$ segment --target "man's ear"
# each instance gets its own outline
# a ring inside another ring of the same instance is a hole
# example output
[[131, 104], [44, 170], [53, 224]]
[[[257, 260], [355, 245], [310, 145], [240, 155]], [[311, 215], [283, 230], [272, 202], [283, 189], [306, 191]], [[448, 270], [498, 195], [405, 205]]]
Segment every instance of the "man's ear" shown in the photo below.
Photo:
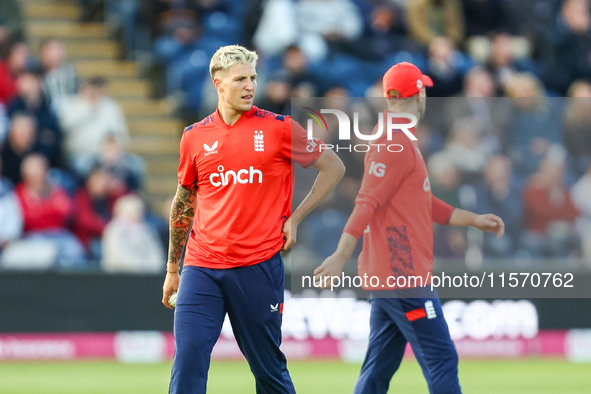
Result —
[[213, 81], [214, 87], [218, 92], [222, 92], [221, 83], [221, 82], [220, 78], [216, 77]]

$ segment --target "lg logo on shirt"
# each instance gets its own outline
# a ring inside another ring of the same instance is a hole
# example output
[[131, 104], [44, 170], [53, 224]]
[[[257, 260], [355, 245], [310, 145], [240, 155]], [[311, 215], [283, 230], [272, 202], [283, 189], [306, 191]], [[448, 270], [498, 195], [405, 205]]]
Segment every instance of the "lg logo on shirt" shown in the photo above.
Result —
[[375, 163], [375, 161], [372, 161], [370, 165], [369, 172], [370, 175], [375, 175], [375, 176], [380, 178], [384, 176], [385, 174], [386, 165], [381, 163]]
[[214, 187], [225, 186], [231, 183], [236, 184], [237, 182], [241, 184], [254, 184], [256, 179], [260, 185], [263, 180], [263, 176], [262, 171], [255, 169], [251, 165], [249, 169], [242, 169], [237, 171], [229, 170], [224, 172], [224, 167], [220, 164], [217, 168], [219, 173], [214, 173], [210, 174], [209, 178], [210, 182]]

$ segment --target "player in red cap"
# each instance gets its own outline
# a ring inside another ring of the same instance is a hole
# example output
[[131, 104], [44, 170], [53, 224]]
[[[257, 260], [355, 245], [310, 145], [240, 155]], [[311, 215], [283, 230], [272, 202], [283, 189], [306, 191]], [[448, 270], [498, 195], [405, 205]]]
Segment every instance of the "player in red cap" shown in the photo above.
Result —
[[[355, 394], [386, 394], [390, 381], [400, 364], [408, 341], [426, 377], [431, 394], [461, 394], [458, 378], [458, 357], [442, 313], [441, 304], [436, 291], [431, 291], [429, 279], [433, 268], [433, 240], [432, 223], [457, 226], [472, 226], [483, 231], [496, 232], [499, 237], [504, 233], [504, 224], [501, 218], [491, 214], [481, 215], [452, 207], [432, 195], [426, 166], [416, 140], [412, 140], [402, 132], [393, 131], [392, 141], [387, 141], [385, 134], [372, 143], [400, 144], [403, 148], [401, 152], [390, 152], [384, 149], [370, 149], [365, 157], [362, 184], [355, 202], [355, 207], [345, 227], [336, 251], [314, 271], [316, 281], [332, 276], [341, 276], [344, 266], [350, 259], [358, 239], [363, 235], [363, 248], [358, 260], [359, 276], [377, 276], [380, 282], [374, 288], [369, 284], [363, 288], [371, 291], [370, 341], [364, 363], [354, 391]], [[383, 77], [383, 88], [389, 112], [411, 114], [420, 119], [424, 114], [426, 106], [425, 86], [432, 86], [432, 80], [412, 64], [406, 62], [393, 65]], [[388, 278], [412, 277], [423, 279], [397, 289]], [[396, 124], [409, 123], [409, 118], [396, 118]]]
[[[212, 349], [219, 337], [227, 313], [237, 342], [248, 362], [256, 382], [256, 393], [296, 394], [283, 354], [280, 349], [284, 290], [284, 269], [279, 250], [287, 250], [296, 239], [297, 226], [333, 189], [344, 174], [344, 166], [333, 151], [320, 152], [318, 146], [322, 141], [309, 141], [305, 130], [288, 116], [278, 115], [253, 106], [257, 83], [256, 65], [257, 54], [237, 45], [221, 47], [213, 56], [210, 65], [210, 74], [219, 99], [216, 111], [201, 121], [185, 128], [180, 145], [179, 185], [171, 209], [169, 254], [162, 303], [170, 309], [169, 296], [178, 290], [174, 321], [175, 351], [169, 393], [174, 394], [205, 394]], [[318, 169], [319, 173], [313, 189], [295, 211], [291, 212], [293, 163]], [[179, 263], [186, 243], [183, 271], [179, 278]]]

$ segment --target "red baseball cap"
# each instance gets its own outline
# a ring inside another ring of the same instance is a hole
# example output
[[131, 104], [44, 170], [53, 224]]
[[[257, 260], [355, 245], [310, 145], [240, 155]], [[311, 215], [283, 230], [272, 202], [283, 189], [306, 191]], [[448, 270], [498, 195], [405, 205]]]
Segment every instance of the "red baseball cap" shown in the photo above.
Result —
[[384, 74], [383, 81], [383, 90], [387, 97], [392, 97], [387, 93], [391, 90], [398, 90], [401, 94], [399, 97], [407, 98], [415, 95], [425, 86], [429, 87], [433, 86], [433, 81], [429, 76], [423, 75], [419, 68], [412, 64], [407, 62], [402, 62], [393, 66]]

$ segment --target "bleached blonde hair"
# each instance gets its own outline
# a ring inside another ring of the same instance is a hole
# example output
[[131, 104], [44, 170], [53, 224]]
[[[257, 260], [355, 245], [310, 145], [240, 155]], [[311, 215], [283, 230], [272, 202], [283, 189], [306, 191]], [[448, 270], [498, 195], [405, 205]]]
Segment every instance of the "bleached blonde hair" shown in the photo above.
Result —
[[209, 69], [212, 80], [214, 79], [215, 75], [218, 71], [227, 70], [234, 65], [239, 64], [254, 64], [255, 66], [258, 59], [258, 55], [254, 51], [250, 51], [242, 46], [236, 45], [228, 45], [220, 48], [216, 51], [211, 60]]

